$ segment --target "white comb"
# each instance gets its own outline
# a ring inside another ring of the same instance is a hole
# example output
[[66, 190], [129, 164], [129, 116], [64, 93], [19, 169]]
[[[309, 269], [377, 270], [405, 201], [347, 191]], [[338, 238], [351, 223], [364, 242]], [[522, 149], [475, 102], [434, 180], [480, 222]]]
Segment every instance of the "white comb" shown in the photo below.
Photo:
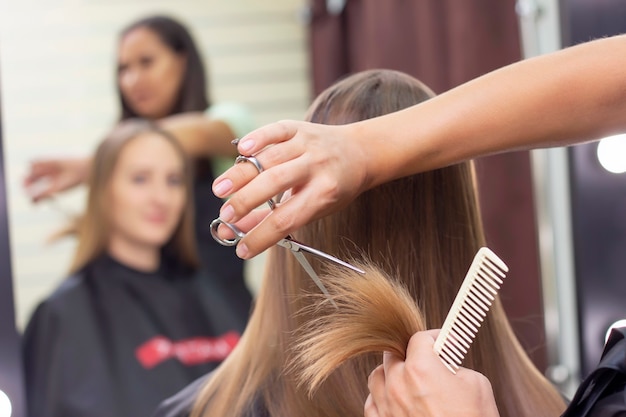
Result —
[[434, 344], [434, 350], [448, 369], [455, 375], [471, 345], [508, 271], [506, 264], [488, 248], [484, 247], [479, 250], [474, 259]]

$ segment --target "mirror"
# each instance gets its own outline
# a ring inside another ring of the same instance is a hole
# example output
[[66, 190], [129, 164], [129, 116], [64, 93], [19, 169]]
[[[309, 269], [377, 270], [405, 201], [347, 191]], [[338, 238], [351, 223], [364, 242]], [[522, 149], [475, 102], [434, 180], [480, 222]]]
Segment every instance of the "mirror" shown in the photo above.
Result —
[[212, 99], [216, 101], [237, 101], [249, 107], [258, 125], [285, 118], [301, 119], [310, 99], [304, 27], [298, 17], [302, 10], [304, 0], [249, 0], [232, 2], [215, 0], [151, 1], [134, 0], [121, 2], [85, 1], [50, 2], [45, 0], [22, 2], [3, 0], [0, 4], [0, 53], [9, 215], [18, 328], [22, 329], [37, 302], [51, 292], [66, 275], [74, 245], [70, 238], [47, 246], [46, 240], [71, 215], [81, 212], [85, 194], [83, 187], [51, 199], [33, 206], [21, 185], [30, 161], [37, 157], [53, 155], [85, 154], [91, 151], [115, 121], [119, 112], [115, 88], [115, 55], [118, 30], [137, 18], [154, 13], [173, 15], [190, 28], [205, 61]]
[[[17, 328], [22, 331], [36, 305], [54, 290], [66, 276], [75, 246], [73, 238], [46, 245], [47, 238], [67, 221], [68, 216], [80, 213], [84, 207], [85, 189], [81, 187], [36, 205], [32, 204], [21, 185], [30, 161], [38, 157], [91, 153], [116, 120], [119, 110], [115, 88], [115, 55], [118, 30], [136, 19], [151, 14], [165, 14], [177, 18], [190, 29], [205, 61], [211, 97], [213, 101], [234, 101], [246, 105], [252, 112], [257, 126], [284, 118], [301, 119], [309, 102], [309, 77], [305, 28], [301, 18], [306, 0], [241, 0], [235, 1], [213, 0], [127, 0], [123, 1], [77, 0], [60, 1], [34, 0], [24, 2], [0, 0], [0, 77], [8, 210]], [[257, 261], [248, 267], [249, 286], [254, 287], [260, 273], [261, 263]], [[13, 317], [2, 315], [0, 319], [9, 321], [12, 327]]]

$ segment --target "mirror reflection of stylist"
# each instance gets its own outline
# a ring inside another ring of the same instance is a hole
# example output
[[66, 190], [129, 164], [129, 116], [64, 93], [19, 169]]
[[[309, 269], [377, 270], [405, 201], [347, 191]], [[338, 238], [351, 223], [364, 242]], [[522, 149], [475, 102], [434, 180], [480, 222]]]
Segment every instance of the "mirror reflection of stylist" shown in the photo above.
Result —
[[[216, 290], [243, 314], [249, 314], [251, 298], [243, 279], [243, 264], [230, 249], [217, 244], [210, 235], [209, 226], [221, 204], [221, 200], [212, 195], [211, 185], [220, 156], [233, 157], [238, 153], [230, 141], [245, 134], [254, 127], [248, 110], [235, 102], [212, 103], [208, 100], [204, 68], [196, 46], [187, 29], [180, 23], [170, 17], [152, 16], [134, 22], [122, 31], [119, 39], [117, 57], [117, 85], [121, 108], [120, 120], [137, 117], [158, 121], [161, 126], [172, 133], [195, 162], [194, 188], [196, 211], [196, 232], [200, 261], [212, 273]], [[34, 201], [38, 201], [84, 182], [91, 162], [90, 158], [49, 158], [39, 160], [33, 163], [25, 181], [27, 189], [38, 189], [32, 196]], [[45, 184], [44, 188], [31, 186], [36, 183]]]
[[191, 167], [182, 148], [175, 139], [144, 120], [130, 119], [120, 124], [100, 145], [92, 164], [86, 213], [77, 224], [78, 242], [69, 278], [63, 281], [57, 290], [40, 304], [31, 318], [24, 335], [23, 346], [29, 415], [33, 417], [132, 417], [149, 415], [161, 401], [215, 367], [231, 352], [244, 328], [247, 318], [224, 300], [211, 284], [214, 273], [199, 269], [193, 227], [193, 201]]

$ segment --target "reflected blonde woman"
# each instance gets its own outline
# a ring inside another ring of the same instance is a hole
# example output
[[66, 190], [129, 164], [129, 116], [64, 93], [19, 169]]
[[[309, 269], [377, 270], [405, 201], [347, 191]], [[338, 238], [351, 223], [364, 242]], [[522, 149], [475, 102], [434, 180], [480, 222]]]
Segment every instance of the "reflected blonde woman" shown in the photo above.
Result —
[[128, 119], [117, 126], [98, 146], [91, 169], [86, 211], [78, 225], [76, 250], [69, 275], [52, 294], [40, 303], [30, 319], [23, 338], [23, 352], [28, 411], [30, 417], [132, 417], [149, 415], [163, 401], [199, 377], [214, 369], [232, 350], [245, 326], [247, 316], [237, 314], [237, 309], [223, 300], [221, 289], [211, 273], [199, 267], [195, 239], [191, 165], [178, 141], [152, 123], [138, 119]]

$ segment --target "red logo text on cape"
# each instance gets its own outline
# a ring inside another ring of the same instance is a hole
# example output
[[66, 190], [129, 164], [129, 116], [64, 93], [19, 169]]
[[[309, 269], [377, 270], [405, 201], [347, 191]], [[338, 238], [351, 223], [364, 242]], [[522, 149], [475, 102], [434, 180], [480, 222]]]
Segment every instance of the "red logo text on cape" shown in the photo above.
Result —
[[185, 365], [190, 366], [211, 362], [216, 362], [223, 361], [232, 351], [239, 340], [239, 335], [235, 332], [229, 332], [221, 336], [212, 338], [208, 337], [196, 337], [177, 341], [173, 341], [163, 336], [157, 336], [144, 343], [135, 350], [135, 356], [144, 368], [150, 369], [169, 359], [176, 359]]

